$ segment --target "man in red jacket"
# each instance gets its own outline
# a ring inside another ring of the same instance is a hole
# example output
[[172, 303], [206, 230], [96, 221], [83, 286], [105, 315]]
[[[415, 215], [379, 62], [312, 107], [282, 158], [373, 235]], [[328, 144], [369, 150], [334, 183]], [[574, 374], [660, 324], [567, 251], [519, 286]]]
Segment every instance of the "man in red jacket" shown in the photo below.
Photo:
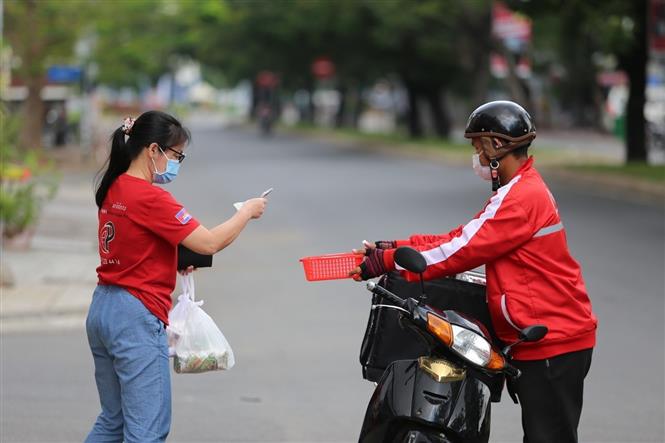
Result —
[[584, 378], [589, 370], [597, 323], [591, 307], [579, 265], [570, 254], [555, 200], [527, 154], [527, 149], [537, 134], [530, 115], [518, 104], [507, 101], [494, 101], [481, 106], [470, 115], [464, 136], [470, 138], [476, 152], [473, 163], [476, 174], [492, 183], [493, 194], [482, 211], [466, 224], [442, 235], [413, 235], [408, 240], [380, 241], [366, 246], [366, 257], [362, 264], [351, 273], [357, 280], [372, 278], [393, 270], [400, 270], [409, 281], [419, 279], [394, 263], [395, 247], [410, 246], [420, 251], [427, 260], [425, 279], [449, 276], [485, 265], [488, 307], [497, 336], [505, 343], [517, 342], [519, 330], [531, 325], [542, 324], [548, 327], [548, 334], [539, 342], [521, 343], [513, 348], [513, 364], [523, 372], [514, 386], [522, 408], [522, 422], [525, 442], [577, 442], [577, 429], [582, 408]]

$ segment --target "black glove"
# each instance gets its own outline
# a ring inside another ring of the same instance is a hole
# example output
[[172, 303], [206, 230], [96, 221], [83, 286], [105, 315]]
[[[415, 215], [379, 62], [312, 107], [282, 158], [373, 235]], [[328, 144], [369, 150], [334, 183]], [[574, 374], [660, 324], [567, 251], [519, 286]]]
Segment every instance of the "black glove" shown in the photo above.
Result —
[[396, 241], [392, 240], [379, 240], [374, 242], [377, 249], [392, 249], [396, 248]]
[[362, 280], [366, 280], [383, 275], [388, 272], [383, 259], [384, 250], [376, 248], [378, 249], [368, 249], [366, 253], [366, 257], [360, 265]]

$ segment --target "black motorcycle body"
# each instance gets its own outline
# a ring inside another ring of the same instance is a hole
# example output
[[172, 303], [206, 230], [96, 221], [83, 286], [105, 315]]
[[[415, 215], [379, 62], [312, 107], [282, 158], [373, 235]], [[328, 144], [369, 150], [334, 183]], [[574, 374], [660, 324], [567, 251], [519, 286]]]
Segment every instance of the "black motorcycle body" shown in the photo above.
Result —
[[[371, 311], [379, 309], [389, 311], [401, 328], [409, 332], [405, 339], [391, 332], [397, 346], [417, 340], [420, 344], [404, 348], [405, 359], [397, 359], [388, 364], [378, 382], [367, 408], [359, 439], [363, 443], [404, 442], [471, 443], [488, 442], [490, 433], [491, 401], [499, 401], [505, 377], [519, 378], [519, 371], [510, 365], [507, 356], [510, 347], [500, 350], [487, 326], [470, 316], [468, 312], [441, 309], [425, 303], [430, 300], [430, 294], [425, 298], [425, 285], [421, 283], [422, 292], [420, 298], [403, 298], [385, 289], [385, 278], [380, 286], [370, 281], [367, 286], [375, 295]], [[375, 350], [380, 347], [389, 348], [391, 343], [381, 345], [367, 344], [368, 336], [373, 343], [379, 341], [381, 334], [377, 334], [376, 313], [372, 312], [361, 354], [364, 376], [371, 380], [377, 373], [376, 361], [382, 360]], [[535, 341], [543, 337], [547, 328], [540, 326], [524, 329], [529, 333], [521, 337], [520, 341]], [[484, 286], [484, 276], [472, 273], [456, 277], [460, 281], [472, 282], [468, 288], [477, 290], [479, 284]], [[421, 272], [422, 266], [412, 265], [412, 272]], [[481, 358], [474, 354], [477, 350], [484, 351]], [[393, 349], [389, 350], [391, 356], [400, 355]], [[405, 260], [403, 267], [409, 269], [409, 260]], [[415, 260], [416, 250], [408, 254]], [[481, 346], [472, 345], [480, 342]]]
[[476, 378], [460, 375], [460, 379], [442, 382], [438, 381], [424, 369], [422, 361], [416, 360], [394, 361], [384, 373], [373, 394], [367, 409], [360, 437], [360, 442], [390, 442], [394, 441], [415, 442], [485, 442], [489, 440], [490, 420], [490, 388]]
[[428, 352], [416, 359], [400, 360], [391, 363], [385, 370], [368, 405], [359, 440], [364, 443], [393, 442], [462, 442], [466, 443], [487, 442], [489, 438], [492, 390], [500, 392], [503, 386], [503, 375], [487, 373], [464, 364], [462, 360], [437, 342], [434, 338], [418, 332], [426, 323], [427, 313], [434, 313], [453, 324], [462, 325], [490, 340], [489, 335], [484, 327], [457, 311], [441, 311], [426, 305], [419, 305], [412, 299], [406, 302], [412, 317], [403, 325], [418, 334]]

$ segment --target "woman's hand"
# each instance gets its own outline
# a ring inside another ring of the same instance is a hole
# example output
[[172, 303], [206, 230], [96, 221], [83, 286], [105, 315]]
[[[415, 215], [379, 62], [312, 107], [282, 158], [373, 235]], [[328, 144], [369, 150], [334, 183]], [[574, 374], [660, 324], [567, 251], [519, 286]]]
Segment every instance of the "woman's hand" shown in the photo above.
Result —
[[256, 219], [260, 218], [263, 214], [267, 203], [267, 199], [259, 197], [260, 198], [255, 198], [245, 201], [240, 211], [243, 211], [249, 214], [251, 219]]
[[194, 271], [198, 269], [193, 266], [189, 266], [188, 268], [181, 270], [178, 271], [178, 272], [181, 276], [185, 276], [190, 274]]

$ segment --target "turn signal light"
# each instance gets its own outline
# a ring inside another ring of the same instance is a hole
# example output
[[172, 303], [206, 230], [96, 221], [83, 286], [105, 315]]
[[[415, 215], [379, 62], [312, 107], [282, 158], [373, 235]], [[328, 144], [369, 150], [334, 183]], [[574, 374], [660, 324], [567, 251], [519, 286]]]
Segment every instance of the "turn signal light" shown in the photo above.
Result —
[[448, 346], [452, 346], [453, 340], [452, 328], [450, 323], [431, 313], [427, 313], [427, 329], [439, 338], [442, 342]]
[[489, 361], [486, 366], [486, 368], [493, 370], [499, 371], [505, 368], [506, 362], [503, 356], [501, 355], [493, 349], [492, 349], [490, 353], [490, 357]]

